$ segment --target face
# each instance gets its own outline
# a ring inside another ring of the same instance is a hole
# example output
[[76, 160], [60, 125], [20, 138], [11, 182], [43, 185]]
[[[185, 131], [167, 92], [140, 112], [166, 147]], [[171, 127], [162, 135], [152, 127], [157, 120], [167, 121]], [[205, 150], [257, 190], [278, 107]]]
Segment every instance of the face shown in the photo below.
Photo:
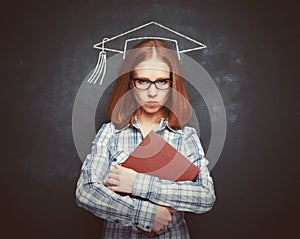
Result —
[[[135, 98], [138, 103], [141, 107], [142, 113], [147, 114], [151, 116], [155, 116], [166, 102], [169, 96], [171, 88], [165, 89], [157, 89], [155, 85], [151, 84], [149, 89], [139, 89], [133, 86], [133, 90]], [[147, 60], [140, 63], [135, 67], [133, 75], [134, 79], [138, 79], [138, 81], [142, 84], [148, 81], [154, 82], [155, 81], [159, 81], [156, 83], [160, 88], [160, 85], [164, 85], [166, 81], [170, 79], [170, 70], [169, 66], [165, 63], [155, 58], [151, 58], [150, 60]]]

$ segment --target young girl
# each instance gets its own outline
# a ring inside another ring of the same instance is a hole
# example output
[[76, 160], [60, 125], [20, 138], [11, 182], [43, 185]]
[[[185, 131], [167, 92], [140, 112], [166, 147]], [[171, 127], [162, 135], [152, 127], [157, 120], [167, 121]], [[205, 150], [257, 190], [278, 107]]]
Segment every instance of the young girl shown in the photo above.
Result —
[[[181, 71], [180, 64], [177, 56], [163, 40], [144, 40], [128, 52], [123, 64], [120, 76], [117, 80], [108, 107], [111, 122], [103, 125], [96, 136], [91, 150], [82, 166], [81, 174], [78, 181], [76, 193], [77, 204], [97, 216], [106, 220], [103, 238], [148, 238], [143, 231], [157, 233], [156, 238], [182, 239], [189, 238], [189, 234], [184, 218], [184, 212], [203, 213], [211, 209], [215, 201], [213, 182], [207, 167], [208, 162], [205, 158], [199, 138], [194, 128], [186, 126], [191, 115], [191, 109]], [[126, 159], [152, 129], [199, 168], [200, 172], [194, 181], [173, 182], [137, 172], [121, 166]]]

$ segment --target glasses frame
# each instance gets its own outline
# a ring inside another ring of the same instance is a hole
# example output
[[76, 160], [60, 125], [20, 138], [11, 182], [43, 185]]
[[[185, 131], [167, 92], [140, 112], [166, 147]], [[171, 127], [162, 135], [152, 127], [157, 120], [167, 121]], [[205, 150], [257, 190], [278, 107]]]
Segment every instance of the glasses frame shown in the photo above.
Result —
[[[134, 78], [132, 79], [135, 87], [136, 88], [140, 90], [148, 90], [152, 85], [153, 83], [154, 85], [156, 88], [156, 89], [161, 90], [167, 90], [172, 87], [172, 80], [171, 78], [161, 79], [160, 79], [153, 81], [146, 79], [136, 78]], [[148, 87], [149, 88], [142, 89], [144, 88], [140, 88], [136, 86], [136, 81], [139, 80], [143, 80], [149, 83], [150, 83]], [[163, 80], [169, 80], [170, 82], [170, 84], [168, 88], [164, 88], [164, 89], [159, 88], [156, 84], [160, 81], [162, 81]]]

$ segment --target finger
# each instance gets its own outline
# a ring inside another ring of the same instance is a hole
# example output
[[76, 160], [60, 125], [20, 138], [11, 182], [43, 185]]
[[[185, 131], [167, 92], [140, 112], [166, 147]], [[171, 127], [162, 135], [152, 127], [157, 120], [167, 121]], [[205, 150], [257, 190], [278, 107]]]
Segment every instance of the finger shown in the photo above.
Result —
[[156, 230], [159, 232], [159, 231], [163, 231], [165, 227], [164, 223], [159, 223], [161, 224], [157, 226]]
[[113, 168], [110, 173], [112, 173], [119, 174], [120, 170], [121, 169], [115, 168]]
[[162, 229], [161, 227], [157, 233], [160, 235], [163, 233], [164, 227], [162, 227]]
[[111, 187], [113, 186], [111, 186], [106, 187], [112, 191], [117, 192], [119, 191], [119, 188], [116, 186]]
[[123, 167], [121, 165], [117, 164], [115, 166], [116, 169], [122, 169]]
[[130, 168], [124, 167], [120, 165], [116, 165], [116, 169], [120, 170], [121, 171], [122, 170], [126, 172], [132, 172], [130, 173], [135, 172], [136, 172], [136, 171]]
[[171, 209], [168, 207], [167, 208], [171, 214], [175, 215], [179, 215], [179, 212]]
[[114, 179], [108, 178], [106, 181], [106, 185], [110, 187], [114, 187], [118, 186], [119, 181]]
[[152, 229], [155, 233], [160, 234], [162, 233], [162, 230], [158, 228], [152, 228]]
[[109, 179], [112, 179], [119, 180], [119, 178], [118, 174], [114, 173], [109, 173], [108, 176]]

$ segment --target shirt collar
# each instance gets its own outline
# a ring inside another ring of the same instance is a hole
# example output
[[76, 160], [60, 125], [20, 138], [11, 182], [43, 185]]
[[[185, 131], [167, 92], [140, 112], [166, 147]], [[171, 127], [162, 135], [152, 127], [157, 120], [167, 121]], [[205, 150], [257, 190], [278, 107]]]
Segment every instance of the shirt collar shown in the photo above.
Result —
[[[166, 128], [167, 128], [173, 132], [175, 133], [182, 134], [184, 134], [183, 133], [182, 129], [176, 130], [169, 126], [168, 124], [168, 120], [163, 118], [162, 118], [159, 124], [154, 130], [156, 132], [163, 130]], [[137, 130], [141, 129], [139, 127], [137, 118], [135, 117], [134, 121], [133, 122], [132, 127], [136, 128]], [[120, 129], [115, 129], [115, 133], [118, 133], [130, 127], [130, 124], [127, 125]]]
[[124, 127], [119, 129], [115, 128], [115, 133], [118, 133], [130, 127], [130, 124], [129, 124], [125, 126]]

